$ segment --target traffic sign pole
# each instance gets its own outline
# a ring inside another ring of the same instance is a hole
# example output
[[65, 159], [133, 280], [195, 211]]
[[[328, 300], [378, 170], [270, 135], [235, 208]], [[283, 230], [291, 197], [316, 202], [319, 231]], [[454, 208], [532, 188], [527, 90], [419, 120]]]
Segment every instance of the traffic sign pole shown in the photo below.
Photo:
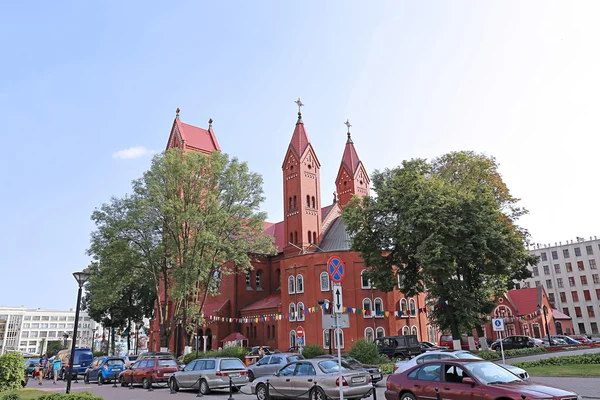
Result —
[[505, 364], [505, 357], [503, 347], [502, 331], [499, 331], [500, 343], [502, 358], [502, 363]]
[[339, 322], [339, 314], [335, 314], [336, 328], [335, 333], [334, 344], [337, 338], [337, 344], [338, 366], [339, 364], [338, 373], [338, 384], [339, 390], [340, 400], [344, 400], [343, 393], [343, 389], [342, 378], [343, 380], [342, 371], [341, 349], [341, 345], [340, 341], [341, 337], [340, 332], [341, 330]]

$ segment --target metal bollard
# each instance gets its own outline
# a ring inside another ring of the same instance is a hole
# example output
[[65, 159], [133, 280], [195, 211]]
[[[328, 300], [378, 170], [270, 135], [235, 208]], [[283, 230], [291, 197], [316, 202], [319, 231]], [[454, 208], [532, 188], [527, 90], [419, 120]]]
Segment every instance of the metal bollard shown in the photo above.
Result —
[[113, 382], [113, 386], [111, 387], [117, 387], [117, 382], [118, 376], [117, 378], [117, 374], [115, 371]]
[[229, 396], [228, 400], [234, 400], [233, 395], [233, 388], [232, 379], [230, 375], [229, 377]]
[[374, 382], [372, 382], [373, 394], [373, 400], [377, 400], [376, 385], [376, 383]]
[[133, 384], [133, 370], [130, 375], [130, 384], [129, 388], [130, 390], [134, 389]]
[[264, 400], [270, 400], [270, 393], [269, 389], [270, 383], [268, 379], [266, 381], [266, 399]]
[[200, 379], [199, 377], [198, 382], [199, 387], [198, 392], [196, 397], [203, 397], [202, 393], [201, 392], [201, 384]]
[[154, 390], [153, 387], [153, 377], [151, 373], [150, 378], [150, 384], [148, 388], [149, 393], [150, 392]]
[[436, 400], [442, 400], [441, 396], [439, 392], [439, 388], [436, 387], [435, 389], [436, 395]]

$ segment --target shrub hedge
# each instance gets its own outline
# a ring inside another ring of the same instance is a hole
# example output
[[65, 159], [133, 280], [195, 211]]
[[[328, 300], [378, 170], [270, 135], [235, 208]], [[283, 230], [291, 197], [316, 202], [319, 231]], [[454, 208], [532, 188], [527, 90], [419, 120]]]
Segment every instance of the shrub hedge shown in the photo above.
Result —
[[381, 368], [382, 374], [388, 374], [386, 375], [393, 374], [395, 365], [394, 363], [383, 363], [385, 364], [380, 364], [379, 366], [380, 370]]
[[596, 353], [592, 354], [586, 354], [570, 356], [563, 356], [551, 357], [543, 359], [532, 361], [527, 361], [515, 363], [514, 365], [523, 368], [554, 365], [559, 366], [575, 364], [600, 364], [600, 353]]
[[[534, 348], [529, 348], [506, 350], [504, 351], [505, 357], [511, 357], [518, 356], [539, 354], [548, 352], [543, 348], [536, 347]], [[488, 350], [489, 351], [484, 351], [472, 352], [485, 360], [497, 360], [502, 358], [501, 352]]]
[[24, 358], [20, 353], [12, 352], [0, 356], [0, 392], [19, 389], [22, 388], [22, 383], [25, 377]]
[[182, 363], [187, 364], [197, 358], [229, 357], [238, 358], [243, 361], [245, 361], [245, 357], [247, 354], [247, 349], [237, 346], [225, 348], [219, 351], [215, 351], [199, 352], [197, 357], [194, 351], [188, 354], [184, 357]]
[[[36, 399], [38, 400], [103, 400], [103, 398], [92, 394], [92, 393], [85, 391], [83, 392], [79, 392], [67, 394], [53, 393], [44, 394]], [[22, 398], [17, 390], [16, 392], [10, 392], [0, 396], [0, 400], [21, 400]]]
[[379, 352], [377, 346], [374, 342], [370, 342], [363, 339], [360, 339], [353, 343], [348, 355], [356, 359], [364, 364], [385, 364], [388, 360], [383, 356]]
[[303, 349], [302, 354], [306, 359], [308, 359], [316, 357], [320, 355], [324, 355], [325, 354], [324, 350], [320, 345], [312, 344], [308, 345]]

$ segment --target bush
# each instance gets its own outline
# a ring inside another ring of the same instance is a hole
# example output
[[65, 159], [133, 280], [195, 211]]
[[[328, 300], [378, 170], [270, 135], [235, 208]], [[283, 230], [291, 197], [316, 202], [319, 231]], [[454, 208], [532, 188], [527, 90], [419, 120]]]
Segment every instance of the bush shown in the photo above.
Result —
[[[528, 348], [507, 350], [504, 351], [505, 357], [513, 357], [518, 356], [539, 354], [548, 352], [543, 348], [536, 347], [532, 348]], [[485, 360], [497, 360], [502, 358], [501, 351], [495, 351], [489, 350], [488, 351], [484, 351], [472, 352]]]
[[1, 396], [0, 399], [1, 400], [21, 400], [21, 398], [19, 394], [15, 392], [10, 392], [12, 393], [7, 393]]
[[352, 346], [348, 354], [350, 356], [356, 359], [364, 364], [383, 364], [387, 362], [387, 359], [380, 354], [378, 350], [377, 345], [373, 342], [368, 341], [363, 339], [358, 339]]
[[310, 344], [303, 348], [302, 354], [303, 356], [308, 359], [316, 357], [322, 355], [326, 354], [325, 353], [323, 349], [320, 345], [315, 344]]
[[37, 400], [103, 400], [103, 398], [86, 391], [82, 392], [78, 392], [67, 394], [51, 393], [40, 396]]
[[230, 357], [237, 358], [245, 362], [245, 356], [247, 355], [247, 351], [245, 348], [237, 346], [225, 348], [219, 351], [215, 351], [199, 352], [197, 357], [195, 351], [192, 352], [183, 357], [182, 362], [183, 364], [187, 364], [196, 359], [196, 358]]
[[393, 374], [395, 366], [395, 364], [393, 363], [383, 363], [385, 364], [380, 364], [379, 367], [384, 375], [386, 375]]
[[108, 355], [104, 352], [100, 351], [95, 351], [93, 352], [93, 356], [94, 358], [98, 357], [102, 357]]
[[554, 365], [560, 366], [576, 364], [600, 364], [600, 353], [594, 353], [592, 354], [587, 354], [571, 356], [565, 356], [549, 357], [549, 358], [532, 361], [518, 362], [513, 365], [523, 368]]
[[22, 388], [22, 383], [25, 377], [24, 358], [20, 353], [12, 352], [0, 356], [0, 392], [15, 390]]

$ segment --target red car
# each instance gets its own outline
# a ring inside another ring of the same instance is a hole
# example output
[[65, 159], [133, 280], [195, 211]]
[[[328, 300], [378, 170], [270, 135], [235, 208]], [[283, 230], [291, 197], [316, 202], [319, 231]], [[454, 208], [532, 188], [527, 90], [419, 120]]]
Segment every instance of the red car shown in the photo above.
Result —
[[594, 342], [587, 337], [588, 336], [582, 335], [569, 335], [571, 338], [583, 344], [592, 343]]
[[554, 388], [524, 381], [500, 366], [489, 360], [447, 360], [426, 362], [401, 373], [388, 376], [385, 394], [386, 400], [414, 400], [443, 398], [449, 400], [462, 400], [531, 399], [549, 399], [578, 400], [577, 394]]
[[130, 384], [142, 384], [143, 388], [147, 389], [154, 383], [167, 383], [169, 379], [174, 373], [178, 371], [178, 365], [173, 357], [161, 357], [157, 358], [146, 358], [141, 360], [137, 360], [132, 366], [119, 374], [119, 381], [122, 386], [127, 386]]

